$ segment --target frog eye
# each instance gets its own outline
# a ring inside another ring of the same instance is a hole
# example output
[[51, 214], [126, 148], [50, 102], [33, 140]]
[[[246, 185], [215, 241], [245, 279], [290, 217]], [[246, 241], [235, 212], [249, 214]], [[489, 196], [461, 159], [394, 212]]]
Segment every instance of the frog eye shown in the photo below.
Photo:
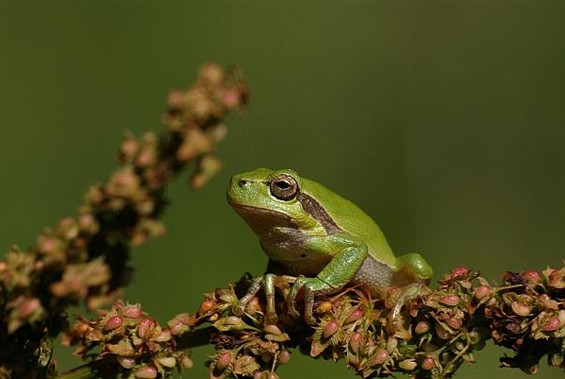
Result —
[[270, 183], [270, 191], [273, 196], [280, 200], [290, 200], [294, 198], [297, 194], [299, 189], [298, 184], [295, 179], [291, 176], [286, 174], [280, 174], [273, 178]]

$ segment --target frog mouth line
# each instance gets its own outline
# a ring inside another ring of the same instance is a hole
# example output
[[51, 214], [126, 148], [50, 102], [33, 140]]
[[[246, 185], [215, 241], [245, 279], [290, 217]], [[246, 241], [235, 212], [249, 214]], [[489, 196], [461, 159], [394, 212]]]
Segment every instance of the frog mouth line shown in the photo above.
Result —
[[295, 227], [290, 217], [283, 213], [276, 211], [250, 205], [243, 204], [235, 202], [228, 198], [228, 202], [236, 212], [250, 224], [250, 227], [253, 224], [252, 228], [255, 227], [281, 226], [290, 227]]

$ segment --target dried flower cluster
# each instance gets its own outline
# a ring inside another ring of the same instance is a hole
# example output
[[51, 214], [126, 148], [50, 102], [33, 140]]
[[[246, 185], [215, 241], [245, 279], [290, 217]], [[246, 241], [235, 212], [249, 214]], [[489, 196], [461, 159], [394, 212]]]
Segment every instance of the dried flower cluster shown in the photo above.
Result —
[[213, 154], [217, 143], [224, 137], [226, 130], [223, 120], [230, 111], [242, 108], [246, 103], [248, 92], [237, 70], [225, 70], [215, 64], [207, 64], [201, 69], [196, 84], [187, 90], [171, 92], [168, 99], [168, 111], [164, 117], [166, 131], [160, 134], [146, 133], [140, 140], [127, 135], [122, 143], [118, 158], [120, 166], [105, 184], [92, 186], [87, 192], [77, 216], [65, 218], [54, 228], [45, 229], [33, 246], [26, 250], [14, 247], [0, 263], [0, 377], [35, 377], [48, 368], [50, 360], [50, 350], [46, 341], [60, 333], [66, 326], [66, 308], [84, 301], [91, 310], [110, 303], [119, 297], [131, 274], [131, 268], [127, 266], [130, 244], [141, 244], [146, 238], [162, 234], [165, 230], [159, 219], [166, 203], [162, 189], [183, 168], [190, 164], [193, 170], [190, 182], [192, 187], [199, 188], [219, 170], [221, 163]]
[[540, 273], [533, 271], [518, 273], [508, 272], [504, 274], [503, 279], [507, 286], [498, 292], [497, 303], [486, 307], [485, 312], [494, 342], [499, 345], [509, 348], [516, 352], [515, 356], [501, 358], [501, 364], [506, 367], [517, 367], [528, 373], [536, 373], [538, 369], [538, 362], [547, 355], [548, 365], [557, 367], [565, 368], [565, 267], [558, 269], [548, 268]]
[[[265, 309], [261, 296], [257, 296], [247, 305], [244, 316], [237, 317], [231, 310], [237, 302], [236, 292], [230, 287], [207, 294], [199, 311], [217, 331], [210, 342], [216, 345], [217, 353], [210, 363], [211, 379], [248, 376], [257, 379], [277, 379], [276, 367], [289, 361], [289, 349], [296, 347], [309, 356], [336, 360], [345, 359], [348, 367], [364, 378], [389, 376], [399, 372], [407, 373], [414, 378], [450, 378], [464, 362], [474, 363], [473, 351], [482, 349], [490, 338], [497, 344], [511, 348], [518, 353], [514, 358], [501, 358], [501, 364], [506, 367], [518, 367], [530, 373], [534, 373], [541, 358], [547, 355], [550, 366], [565, 369], [565, 267], [558, 269], [546, 269], [541, 275], [530, 271], [519, 274], [505, 273], [503, 286], [494, 287], [476, 273], [466, 268], [457, 268], [439, 280], [437, 291], [423, 286], [397, 313], [398, 289], [392, 289], [384, 301], [372, 299], [362, 288], [349, 288], [336, 295], [319, 298], [315, 312], [317, 322], [313, 329], [299, 320], [293, 320], [287, 314], [283, 295], [276, 300], [280, 318], [276, 325], [267, 325], [263, 316]], [[290, 284], [282, 278], [276, 283], [281, 294], [287, 293]]]
[[64, 345], [76, 345], [75, 354], [98, 363], [90, 368], [88, 375], [92, 377], [116, 377], [120, 375], [124, 377], [151, 379], [170, 375], [175, 369], [179, 370], [192, 367], [192, 360], [181, 350], [176, 350], [176, 344], [173, 338], [173, 331], [169, 328], [161, 326], [137, 305], [125, 305], [121, 302], [116, 302], [110, 311], [99, 311], [101, 317], [92, 321], [88, 321], [81, 317], [78, 318], [72, 329], [68, 330], [60, 342]]

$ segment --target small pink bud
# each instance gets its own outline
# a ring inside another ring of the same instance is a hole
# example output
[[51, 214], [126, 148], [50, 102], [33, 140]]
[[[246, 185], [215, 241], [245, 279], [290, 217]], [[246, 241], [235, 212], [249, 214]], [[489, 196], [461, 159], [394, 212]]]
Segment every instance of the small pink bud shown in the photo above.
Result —
[[284, 349], [280, 351], [278, 355], [278, 363], [281, 364], [285, 364], [289, 362], [290, 360], [290, 352], [286, 349]]
[[532, 307], [531, 306], [518, 301], [514, 301], [511, 303], [511, 307], [513, 311], [516, 315], [524, 317], [529, 315], [532, 309]]
[[356, 354], [358, 353], [361, 347], [363, 341], [363, 337], [361, 333], [357, 332], [356, 332], [351, 335], [351, 337], [349, 343], [351, 351], [352, 351]]
[[559, 317], [552, 317], [547, 320], [546, 321], [542, 328], [543, 331], [550, 332], [558, 330], [560, 326], [560, 322]]
[[138, 305], [129, 305], [125, 307], [124, 307], [121, 312], [122, 316], [130, 318], [135, 319], [139, 318], [142, 314], [142, 310], [140, 309]]
[[213, 309], [215, 306], [216, 305], [214, 301], [207, 299], [201, 303], [198, 313], [201, 315], [205, 314]]
[[218, 357], [216, 361], [216, 368], [221, 371], [222, 371], [231, 363], [232, 357], [231, 353], [228, 351], [224, 351], [218, 355]]
[[329, 321], [325, 326], [322, 334], [323, 338], [327, 339], [333, 336], [340, 328], [340, 326], [336, 319]]
[[474, 296], [479, 300], [481, 300], [486, 297], [492, 295], [492, 289], [490, 286], [486, 285], [481, 285], [481, 286], [476, 287]]
[[157, 377], [157, 371], [154, 367], [146, 366], [145, 366], [136, 371], [134, 375], [136, 378], [143, 379], [153, 379]]
[[382, 348], [377, 350], [374, 356], [374, 364], [377, 365], [381, 365], [385, 363], [388, 360], [389, 356], [388, 352], [384, 349], [383, 350]]
[[360, 308], [356, 308], [351, 312], [345, 321], [346, 324], [352, 323], [356, 321], [361, 318], [364, 314], [363, 310]]
[[465, 267], [457, 267], [453, 269], [451, 273], [451, 277], [456, 278], [454, 277], [463, 276], [469, 274], [471, 270]]
[[22, 319], [26, 319], [32, 315], [35, 311], [41, 308], [41, 303], [39, 299], [37, 298], [27, 298], [19, 305], [18, 314], [18, 316]]
[[430, 326], [429, 322], [425, 321], [420, 321], [415, 327], [414, 331], [415, 329], [416, 334], [423, 334], [429, 331], [430, 330]]
[[462, 327], [462, 319], [458, 318], [450, 318], [446, 320], [446, 322], [451, 328], [456, 330]]
[[459, 304], [460, 300], [459, 296], [455, 295], [447, 295], [445, 296], [444, 296], [438, 300], [439, 302], [440, 303], [447, 306], [455, 306]]
[[135, 366], [136, 362], [134, 358], [121, 356], [116, 356], [116, 358], [119, 364], [125, 369], [131, 369]]
[[119, 327], [123, 324], [123, 318], [119, 316], [111, 316], [106, 322], [104, 326], [104, 330], [106, 331], [110, 331], [115, 329]]
[[558, 270], [554, 269], [550, 271], [548, 276], [549, 280], [549, 285], [554, 288], [561, 289], [565, 288], [565, 267]]
[[435, 367], [435, 361], [433, 357], [427, 356], [429, 357], [424, 358], [424, 359], [421, 364], [422, 369], [425, 370], [429, 371]]
[[140, 321], [137, 330], [138, 337], [145, 338], [153, 327], [154, 323], [151, 319], [146, 318]]
[[529, 270], [531, 271], [526, 271], [522, 273], [522, 277], [527, 281], [531, 283], [535, 283], [539, 282], [540, 278], [540, 274], [538, 272]]

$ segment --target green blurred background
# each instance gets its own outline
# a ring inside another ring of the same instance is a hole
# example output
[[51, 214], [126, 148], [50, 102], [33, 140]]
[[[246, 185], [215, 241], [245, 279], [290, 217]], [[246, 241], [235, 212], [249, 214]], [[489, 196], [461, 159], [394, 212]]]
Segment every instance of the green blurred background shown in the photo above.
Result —
[[[105, 180], [115, 166], [113, 158], [125, 129], [136, 133], [159, 128], [168, 90], [190, 85], [200, 64], [209, 61], [240, 65], [253, 92], [250, 108], [244, 115], [231, 118], [229, 135], [218, 153], [226, 162], [223, 172], [201, 192], [189, 192], [183, 177], [168, 190], [173, 203], [165, 215], [168, 234], [134, 251], [135, 276], [125, 295], [162, 321], [181, 311], [196, 309], [202, 293], [235, 280], [244, 272], [261, 273], [266, 261], [249, 229], [225, 203], [224, 187], [232, 174], [259, 166], [292, 168], [319, 181], [360, 205], [379, 222], [396, 252], [421, 251], [439, 274], [460, 265], [478, 269], [491, 280], [506, 270], [540, 269], [561, 263], [565, 242], [565, 2], [538, 1], [398, 2], [108, 2], [102, 1], [0, 2], [0, 247], [4, 252], [14, 243], [27, 247], [43, 226], [54, 225], [58, 219], [74, 213], [88, 184]], [[290, 364], [280, 369], [282, 378], [353, 378], [343, 364], [311, 360], [294, 354]], [[477, 354], [479, 364], [461, 369], [458, 378], [524, 378], [524, 373], [496, 368], [502, 349], [492, 347]], [[186, 377], [207, 378], [203, 364], [211, 350], [202, 347], [194, 352], [195, 367]], [[64, 368], [79, 364], [62, 348], [56, 352]], [[550, 378], [562, 374], [544, 367], [537, 378]]]

